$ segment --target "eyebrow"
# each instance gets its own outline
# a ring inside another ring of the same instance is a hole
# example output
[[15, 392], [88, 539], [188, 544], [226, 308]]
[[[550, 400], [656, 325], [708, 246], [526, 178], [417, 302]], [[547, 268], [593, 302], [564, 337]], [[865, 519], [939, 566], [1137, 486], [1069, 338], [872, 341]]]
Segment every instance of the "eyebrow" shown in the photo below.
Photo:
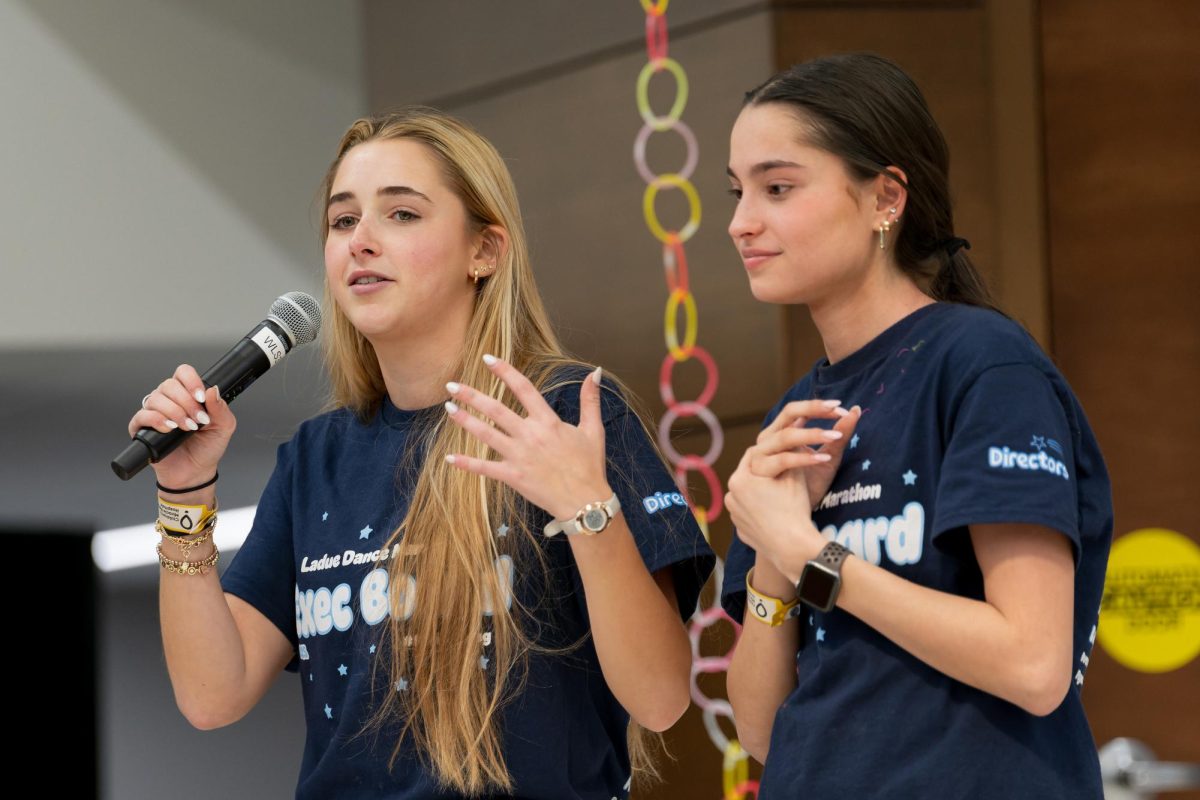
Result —
[[[804, 168], [804, 165], [794, 162], [782, 160], [768, 160], [757, 164], [749, 170], [751, 175], [756, 175], [764, 173], [777, 168]], [[726, 172], [729, 177], [737, 178], [731, 167], [727, 167]]]
[[[433, 202], [427, 195], [409, 186], [397, 185], [381, 187], [377, 192], [377, 196], [412, 196], [421, 198], [432, 204]], [[328, 205], [332, 205], [341, 202], [354, 199], [355, 195], [351, 192], [348, 191], [335, 194], [330, 196]]]

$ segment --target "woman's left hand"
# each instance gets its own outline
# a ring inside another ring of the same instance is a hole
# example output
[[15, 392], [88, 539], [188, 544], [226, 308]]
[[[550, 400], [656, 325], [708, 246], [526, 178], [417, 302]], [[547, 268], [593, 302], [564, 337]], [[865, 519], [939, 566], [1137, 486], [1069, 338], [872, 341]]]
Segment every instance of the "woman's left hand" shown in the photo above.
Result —
[[795, 580], [806, 562], [818, 554], [825, 542], [811, 522], [811, 504], [804, 467], [787, 469], [774, 477], [766, 477], [756, 474], [752, 466], [758, 454], [755, 446], [747, 450], [729, 481], [725, 502], [742, 541], [775, 564], [781, 573]]
[[[447, 460], [457, 468], [501, 481], [557, 519], [571, 518], [588, 503], [606, 499], [612, 494], [606, 475], [605, 437], [600, 404], [600, 368], [583, 380], [580, 392], [580, 419], [578, 427], [564, 422], [548, 404], [534, 385], [514, 367], [501, 359], [486, 360], [490, 369], [513, 393], [528, 414], [523, 417], [496, 399], [468, 386], [454, 383], [446, 384], [453, 399], [447, 405], [448, 418], [500, 455], [500, 460], [481, 459], [459, 454], [450, 455]], [[472, 415], [461, 405], [474, 409], [482, 418]]]

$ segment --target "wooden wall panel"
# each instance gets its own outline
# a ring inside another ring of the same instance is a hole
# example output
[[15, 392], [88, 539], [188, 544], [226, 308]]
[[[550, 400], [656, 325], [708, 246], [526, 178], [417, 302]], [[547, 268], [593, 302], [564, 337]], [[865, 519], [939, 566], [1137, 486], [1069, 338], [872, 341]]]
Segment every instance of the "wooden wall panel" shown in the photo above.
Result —
[[[1145, 526], [1167, 527], [1197, 539], [1200, 529], [1200, 508], [1195, 501], [1193, 456], [1200, 448], [1200, 421], [1195, 400], [1200, 386], [1200, 200], [1194, 184], [1200, 175], [1200, 45], [1200, 5], [1191, 0], [1043, 0], [1041, 7], [1053, 338], [1055, 356], [1079, 395], [1102, 444], [1113, 481], [1117, 536]], [[1098, 648], [1087, 675], [1085, 698], [1098, 743], [1118, 736], [1132, 736], [1148, 742], [1160, 758], [1200, 762], [1200, 730], [1194, 710], [1200, 700], [1200, 659], [1175, 672], [1151, 676], [1123, 668]]]

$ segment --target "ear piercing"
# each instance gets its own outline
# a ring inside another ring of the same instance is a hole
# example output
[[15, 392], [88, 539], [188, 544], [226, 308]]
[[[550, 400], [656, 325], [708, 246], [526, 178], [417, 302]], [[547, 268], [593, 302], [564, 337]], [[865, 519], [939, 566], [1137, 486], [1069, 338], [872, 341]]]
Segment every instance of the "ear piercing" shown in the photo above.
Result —
[[[892, 220], [885, 219], [880, 225], [878, 230], [879, 234], [879, 248], [883, 251], [886, 247], [886, 235], [891, 229], [893, 222]], [[897, 212], [897, 208], [890, 208], [890, 214], [894, 216]]]

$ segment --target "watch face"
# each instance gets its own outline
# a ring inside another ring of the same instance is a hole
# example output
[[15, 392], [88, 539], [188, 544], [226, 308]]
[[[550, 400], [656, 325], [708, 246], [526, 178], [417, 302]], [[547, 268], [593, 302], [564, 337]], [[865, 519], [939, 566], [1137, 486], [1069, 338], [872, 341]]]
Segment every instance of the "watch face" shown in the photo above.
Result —
[[601, 509], [590, 509], [584, 514], [582, 522], [583, 527], [590, 531], [595, 532], [601, 531], [606, 527], [608, 519], [607, 513]]
[[804, 569], [797, 587], [797, 593], [800, 600], [822, 611], [827, 611], [832, 608], [840, 578], [837, 574], [813, 562], [809, 562]]

